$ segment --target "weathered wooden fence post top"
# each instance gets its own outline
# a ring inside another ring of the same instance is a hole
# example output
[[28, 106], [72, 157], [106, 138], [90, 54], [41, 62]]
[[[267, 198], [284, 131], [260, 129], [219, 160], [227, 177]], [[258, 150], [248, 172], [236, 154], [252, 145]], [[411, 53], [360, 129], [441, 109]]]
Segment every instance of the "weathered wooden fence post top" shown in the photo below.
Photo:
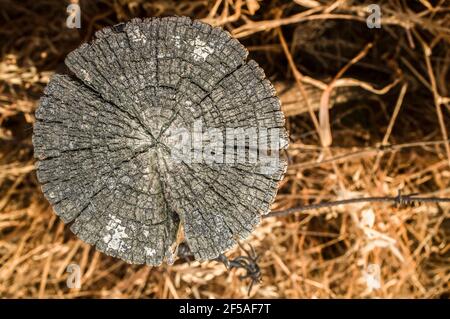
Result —
[[237, 240], [247, 238], [260, 221], [261, 215], [268, 213], [286, 166], [278, 151], [287, 146], [287, 136], [279, 100], [273, 87], [256, 62], [247, 60], [248, 51], [225, 30], [183, 17], [135, 20], [99, 31], [91, 43], [82, 45], [68, 55], [65, 62], [72, 74], [53, 76], [37, 109], [33, 137], [38, 177], [45, 195], [58, 215], [78, 237], [105, 253], [133, 263], [155, 265], [173, 261], [178, 245], [185, 241], [197, 260], [210, 260], [234, 246]]

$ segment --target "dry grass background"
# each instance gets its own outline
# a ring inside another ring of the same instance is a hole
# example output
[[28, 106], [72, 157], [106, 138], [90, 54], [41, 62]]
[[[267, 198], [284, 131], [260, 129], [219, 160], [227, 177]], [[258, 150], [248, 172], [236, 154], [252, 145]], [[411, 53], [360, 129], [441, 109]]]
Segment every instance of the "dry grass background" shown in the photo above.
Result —
[[[187, 15], [224, 27], [243, 42], [277, 87], [285, 110], [291, 142], [287, 155], [290, 165], [273, 208], [284, 209], [307, 203], [361, 196], [396, 195], [398, 190], [408, 193], [450, 197], [450, 147], [447, 139], [450, 129], [449, 83], [450, 75], [450, 1], [412, 0], [377, 1], [382, 10], [382, 29], [368, 29], [365, 23], [369, 1], [321, 0], [268, 1], [236, 0], [144, 1], [140, 0], [80, 1], [83, 27], [79, 30], [65, 28], [67, 2], [59, 0], [0, 0], [0, 297], [13, 298], [93, 297], [134, 298], [200, 298], [246, 297], [247, 287], [235, 271], [227, 272], [223, 265], [213, 262], [201, 264], [176, 262], [173, 266], [154, 267], [130, 265], [99, 253], [79, 240], [56, 218], [40, 190], [35, 173], [31, 136], [36, 104], [51, 74], [63, 70], [63, 57], [82, 42], [90, 39], [96, 30], [133, 17]], [[251, 293], [251, 297], [312, 298], [408, 297], [433, 298], [449, 298], [450, 271], [450, 225], [448, 204], [396, 208], [387, 204], [347, 205], [281, 218], [266, 218], [249, 241], [261, 255], [262, 281]], [[66, 266], [71, 263], [80, 264], [83, 276], [81, 289], [68, 289]], [[380, 266], [380, 288], [371, 290], [367, 275], [373, 264]], [[242, 254], [237, 248], [229, 256]], [[315, 93], [320, 104], [312, 102]], [[336, 93], [338, 99], [328, 99]]]

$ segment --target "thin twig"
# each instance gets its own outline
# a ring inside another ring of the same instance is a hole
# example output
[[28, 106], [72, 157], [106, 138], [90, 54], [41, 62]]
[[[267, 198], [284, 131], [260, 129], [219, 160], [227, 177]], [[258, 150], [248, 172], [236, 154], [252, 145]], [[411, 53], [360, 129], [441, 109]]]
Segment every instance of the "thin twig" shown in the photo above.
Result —
[[332, 80], [327, 86], [323, 92], [321, 96], [319, 110], [319, 123], [321, 138], [322, 146], [327, 147], [331, 145], [332, 141], [331, 129], [330, 125], [329, 114], [329, 104], [330, 97], [336, 81], [343, 76], [343, 75], [351, 66], [355, 64], [359, 61], [366, 56], [370, 49], [373, 45], [373, 43], [368, 43], [361, 51], [342, 68], [339, 71]]
[[297, 85], [302, 95], [304, 101], [306, 105], [310, 116], [315, 128], [321, 139], [322, 139], [319, 122], [317, 118], [311, 105], [310, 105], [307, 93], [302, 83], [303, 75], [296, 66], [291, 53], [290, 52], [287, 44], [283, 34], [281, 28], [278, 28], [277, 30], [281, 45], [288, 61], [289, 65], [291, 69]]
[[[392, 115], [387, 129], [385, 133], [384, 137], [381, 143], [381, 145], [387, 145], [395, 123], [405, 96], [408, 86], [406, 82], [402, 87], [398, 98]], [[378, 153], [372, 170], [373, 172], [377, 171], [380, 164], [381, 159], [384, 154], [384, 152], [379, 152], [381, 153]]]
[[[353, 158], [359, 158], [365, 156], [372, 156], [380, 153], [381, 152], [385, 153], [399, 151], [406, 148], [421, 147], [431, 146], [436, 145], [440, 145], [445, 143], [450, 142], [450, 140], [438, 140], [434, 141], [421, 141], [398, 144], [391, 144], [369, 147], [329, 158], [324, 159], [320, 161], [311, 161], [303, 163], [293, 164], [289, 166], [288, 170], [295, 169], [295, 170], [302, 169], [317, 167], [324, 164], [345, 160], [349, 160]], [[293, 146], [291, 149], [295, 149]]]

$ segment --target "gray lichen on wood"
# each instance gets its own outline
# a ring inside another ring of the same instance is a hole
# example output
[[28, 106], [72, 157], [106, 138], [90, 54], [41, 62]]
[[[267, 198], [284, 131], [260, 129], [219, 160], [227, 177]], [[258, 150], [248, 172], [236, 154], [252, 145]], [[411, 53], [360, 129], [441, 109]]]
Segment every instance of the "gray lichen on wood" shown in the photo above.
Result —
[[[211, 260], [235, 245], [237, 239], [245, 239], [259, 222], [261, 215], [268, 213], [286, 166], [282, 160], [271, 174], [259, 174], [260, 163], [245, 163], [233, 165], [177, 162], [170, 157], [162, 142], [167, 127], [172, 125], [187, 126], [200, 117], [205, 125], [218, 128], [257, 126], [280, 129], [280, 140], [286, 139], [283, 116], [275, 90], [255, 61], [247, 61], [248, 51], [224, 30], [184, 17], [141, 19], [136, 19], [124, 24], [99, 31], [92, 43], [83, 45], [68, 55], [65, 62], [73, 75], [55, 75], [48, 85], [37, 109], [33, 140], [37, 161], [37, 174], [44, 193], [56, 212], [65, 223], [71, 223], [71, 230], [80, 238], [105, 253], [133, 263], [156, 265], [173, 260], [181, 229], [188, 245], [197, 260]], [[287, 146], [282, 142], [280, 148]]]

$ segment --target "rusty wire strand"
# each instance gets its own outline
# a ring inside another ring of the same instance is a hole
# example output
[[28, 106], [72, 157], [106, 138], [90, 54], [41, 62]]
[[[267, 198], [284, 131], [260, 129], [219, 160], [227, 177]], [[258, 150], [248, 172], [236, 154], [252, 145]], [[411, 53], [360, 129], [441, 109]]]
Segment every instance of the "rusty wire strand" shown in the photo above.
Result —
[[366, 197], [360, 198], [355, 198], [333, 201], [324, 201], [319, 203], [295, 207], [283, 210], [273, 211], [262, 217], [264, 218], [275, 217], [288, 216], [288, 215], [300, 212], [317, 209], [332, 207], [343, 205], [361, 203], [392, 203], [398, 206], [405, 206], [412, 205], [416, 203], [441, 203], [450, 202], [450, 198], [428, 197], [419, 197], [415, 194], [404, 195], [399, 191], [397, 196]]

